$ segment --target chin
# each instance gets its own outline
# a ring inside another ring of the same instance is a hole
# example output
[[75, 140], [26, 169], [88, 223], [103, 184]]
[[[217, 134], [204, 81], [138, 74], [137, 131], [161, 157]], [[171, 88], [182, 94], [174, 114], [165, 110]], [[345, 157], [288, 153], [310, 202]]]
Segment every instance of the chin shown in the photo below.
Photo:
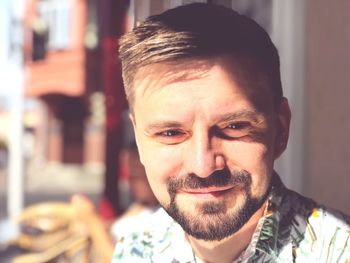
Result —
[[185, 232], [194, 238], [209, 241], [219, 241], [228, 237], [234, 234], [241, 229], [262, 206], [268, 196], [268, 192], [260, 198], [253, 198], [247, 195], [240, 205], [238, 204], [233, 208], [227, 208], [226, 202], [204, 202], [190, 211], [183, 209], [175, 201], [170, 203], [165, 209], [170, 216], [183, 228]]

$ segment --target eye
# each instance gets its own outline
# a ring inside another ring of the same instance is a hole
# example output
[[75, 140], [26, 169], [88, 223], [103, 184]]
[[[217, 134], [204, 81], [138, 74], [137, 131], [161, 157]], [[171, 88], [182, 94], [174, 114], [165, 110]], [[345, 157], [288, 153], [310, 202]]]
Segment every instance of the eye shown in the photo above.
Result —
[[226, 128], [230, 129], [239, 130], [246, 128], [249, 124], [248, 122], [239, 122], [237, 123], [233, 123], [229, 124]]
[[155, 136], [154, 136], [158, 142], [171, 145], [172, 144], [176, 144], [180, 143], [185, 140], [188, 136], [187, 132], [180, 130], [172, 129], [168, 129], [170, 130], [166, 130], [155, 133]]
[[241, 122], [237, 122], [231, 123], [221, 129], [221, 134], [225, 137], [229, 139], [234, 139], [243, 137], [249, 135], [251, 127], [251, 124], [248, 122], [243, 121]]
[[174, 130], [168, 130], [164, 131], [157, 133], [157, 135], [162, 136], [168, 137], [179, 136], [182, 134], [180, 131]]

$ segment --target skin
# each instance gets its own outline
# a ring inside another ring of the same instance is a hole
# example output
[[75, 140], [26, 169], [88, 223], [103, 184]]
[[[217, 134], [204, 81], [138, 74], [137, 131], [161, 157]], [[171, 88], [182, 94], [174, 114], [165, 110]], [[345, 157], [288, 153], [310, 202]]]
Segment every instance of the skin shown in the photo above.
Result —
[[[287, 100], [283, 98], [278, 106], [274, 108], [270, 88], [256, 88], [253, 80], [242, 79], [239, 65], [230, 58], [219, 57], [204, 62], [206, 67], [192, 77], [184, 74], [170, 78], [171, 72], [177, 72], [180, 67], [185, 71], [194, 68], [194, 64], [187, 61], [177, 63], [176, 70], [172, 64], [161, 64], [149, 66], [148, 75], [138, 74], [135, 83], [135, 98], [132, 119], [141, 160], [145, 168], [150, 185], [161, 205], [166, 208], [170, 205], [169, 181], [176, 180], [180, 181], [192, 176], [205, 180], [218, 171], [243, 171], [248, 173], [251, 180], [248, 189], [239, 183], [229, 183], [222, 186], [208, 186], [197, 189], [184, 185], [175, 191], [173, 200], [178, 208], [190, 221], [195, 220], [203, 229], [207, 229], [210, 223], [220, 227], [220, 218], [235, 216], [240, 213], [242, 207], [246, 204], [248, 191], [252, 198], [263, 198], [269, 190], [274, 161], [284, 150], [287, 144], [290, 118], [290, 112]], [[265, 201], [238, 231], [218, 240], [205, 240], [188, 235], [188, 239], [196, 253], [205, 262], [231, 262], [248, 244], [258, 221], [263, 215], [266, 203]], [[217, 215], [205, 212], [204, 207], [209, 204], [222, 207]]]

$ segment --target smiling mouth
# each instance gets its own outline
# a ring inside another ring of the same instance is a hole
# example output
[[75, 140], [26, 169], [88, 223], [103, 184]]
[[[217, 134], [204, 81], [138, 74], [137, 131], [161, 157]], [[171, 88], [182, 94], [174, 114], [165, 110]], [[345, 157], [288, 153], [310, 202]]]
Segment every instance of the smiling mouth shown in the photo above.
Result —
[[185, 189], [180, 192], [183, 193], [194, 196], [200, 198], [208, 198], [219, 197], [224, 195], [230, 191], [234, 188], [236, 188], [233, 186], [230, 186], [226, 187], [212, 187], [208, 188], [190, 189]]

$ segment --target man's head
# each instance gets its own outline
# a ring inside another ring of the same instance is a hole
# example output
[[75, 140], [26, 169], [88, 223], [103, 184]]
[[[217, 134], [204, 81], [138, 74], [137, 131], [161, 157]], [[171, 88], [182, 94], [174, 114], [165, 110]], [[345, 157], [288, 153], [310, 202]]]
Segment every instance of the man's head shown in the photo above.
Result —
[[157, 198], [170, 215], [181, 224], [185, 231], [196, 238], [208, 240], [220, 240], [231, 235], [240, 229], [263, 204], [269, 192], [274, 160], [284, 151], [288, 137], [290, 114], [287, 101], [283, 98], [280, 80], [278, 53], [265, 31], [253, 21], [231, 10], [218, 6], [203, 4], [194, 4], [170, 10], [158, 16], [151, 17], [123, 38], [120, 47], [124, 82], [129, 103], [141, 160], [145, 167], [150, 184]]

